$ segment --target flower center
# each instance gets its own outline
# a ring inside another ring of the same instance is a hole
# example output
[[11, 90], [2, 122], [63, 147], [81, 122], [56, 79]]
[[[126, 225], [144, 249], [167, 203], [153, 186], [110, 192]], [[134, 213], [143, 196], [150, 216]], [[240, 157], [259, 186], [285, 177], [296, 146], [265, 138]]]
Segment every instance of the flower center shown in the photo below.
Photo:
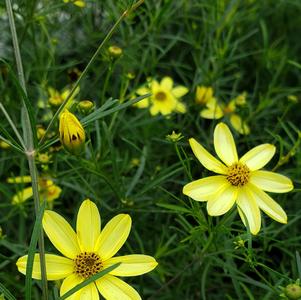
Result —
[[239, 163], [235, 163], [229, 167], [228, 170], [227, 180], [234, 186], [238, 186], [240, 187], [245, 185], [249, 180], [250, 171], [248, 167], [246, 165]]
[[86, 278], [88, 278], [97, 273], [102, 269], [102, 263], [101, 259], [99, 255], [93, 252], [83, 252], [76, 256], [74, 260], [75, 263], [74, 272], [81, 277]]
[[166, 98], [166, 93], [162, 92], [159, 92], [155, 94], [155, 99], [159, 101], [164, 101], [167, 97]]

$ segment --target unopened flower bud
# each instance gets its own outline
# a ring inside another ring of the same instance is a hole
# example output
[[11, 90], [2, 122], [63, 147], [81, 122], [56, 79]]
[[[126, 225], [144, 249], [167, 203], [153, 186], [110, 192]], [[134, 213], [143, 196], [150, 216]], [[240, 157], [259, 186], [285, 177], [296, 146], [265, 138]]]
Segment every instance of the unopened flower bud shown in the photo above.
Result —
[[110, 46], [108, 49], [109, 55], [113, 58], [119, 58], [122, 54], [123, 51], [122, 48], [119, 47], [114, 45], [115, 46]]
[[83, 150], [85, 145], [85, 133], [84, 129], [79, 121], [75, 115], [71, 113], [67, 110], [66, 110], [60, 115], [59, 130], [60, 140], [65, 149], [71, 153], [76, 155], [80, 154]]
[[290, 299], [292, 300], [296, 300], [300, 298], [301, 298], [301, 286], [297, 283], [291, 283], [286, 286], [284, 290], [284, 294]]
[[93, 110], [95, 106], [93, 102], [88, 100], [82, 100], [84, 101], [80, 101], [77, 106], [77, 110], [82, 114], [84, 115], [88, 115]]

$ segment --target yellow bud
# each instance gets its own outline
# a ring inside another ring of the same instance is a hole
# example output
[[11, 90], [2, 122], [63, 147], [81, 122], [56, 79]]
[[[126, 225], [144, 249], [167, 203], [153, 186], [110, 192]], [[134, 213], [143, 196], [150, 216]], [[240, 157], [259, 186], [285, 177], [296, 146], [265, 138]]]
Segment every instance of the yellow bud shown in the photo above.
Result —
[[287, 285], [284, 290], [285, 295], [290, 299], [295, 300], [300, 299], [301, 295], [301, 286], [297, 283], [292, 283], [288, 285]]
[[38, 125], [37, 128], [37, 137], [39, 141], [44, 135], [45, 135], [46, 131], [41, 125]]
[[74, 114], [70, 113], [67, 109], [60, 115], [59, 130], [60, 140], [65, 149], [71, 153], [76, 155], [81, 153], [83, 151], [85, 144], [85, 132], [81, 124]]
[[172, 133], [166, 136], [166, 138], [167, 140], [175, 143], [176, 142], [177, 142], [183, 138], [183, 137], [182, 133], [175, 133], [175, 131], [172, 131]]
[[123, 51], [122, 48], [119, 47], [114, 45], [115, 46], [110, 46], [108, 49], [108, 51], [111, 57], [113, 58], [117, 58], [121, 56]]
[[94, 106], [95, 106], [93, 102], [88, 100], [82, 100], [84, 101], [80, 101], [77, 106], [77, 110], [82, 114], [84, 115], [88, 115], [94, 108]]
[[10, 145], [4, 141], [0, 140], [0, 148], [3, 149], [9, 149], [10, 147]]

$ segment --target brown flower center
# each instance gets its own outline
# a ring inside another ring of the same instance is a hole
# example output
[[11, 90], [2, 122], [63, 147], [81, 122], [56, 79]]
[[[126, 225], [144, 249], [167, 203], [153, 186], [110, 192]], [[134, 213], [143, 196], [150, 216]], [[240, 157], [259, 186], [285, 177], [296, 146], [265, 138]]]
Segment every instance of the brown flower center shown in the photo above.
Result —
[[83, 252], [76, 256], [74, 260], [75, 263], [74, 272], [81, 277], [86, 278], [88, 278], [97, 273], [102, 269], [103, 265], [101, 259], [99, 255], [93, 252]]
[[167, 97], [166, 98], [166, 93], [162, 92], [157, 92], [155, 95], [155, 99], [159, 101], [164, 101]]
[[249, 180], [250, 172], [249, 168], [245, 165], [240, 163], [235, 163], [229, 167], [228, 170], [227, 180], [234, 186], [236, 186], [240, 187], [245, 185]]

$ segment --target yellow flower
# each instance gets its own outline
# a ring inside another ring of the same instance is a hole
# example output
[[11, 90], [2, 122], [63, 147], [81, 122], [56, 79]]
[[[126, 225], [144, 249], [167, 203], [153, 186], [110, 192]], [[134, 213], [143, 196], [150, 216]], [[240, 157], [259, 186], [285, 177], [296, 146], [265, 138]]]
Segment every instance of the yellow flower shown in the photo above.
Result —
[[[91, 200], [85, 200], [81, 205], [77, 216], [76, 233], [66, 220], [58, 214], [52, 211], [46, 210], [43, 217], [43, 227], [46, 234], [52, 243], [63, 256], [49, 254], [45, 254], [47, 275], [47, 280], [55, 280], [64, 279], [60, 289], [61, 296], [77, 285], [98, 272], [112, 265], [120, 262], [121, 264], [109, 273], [83, 288], [71, 296], [70, 299], [80, 299], [99, 300], [98, 290], [106, 300], [125, 299], [141, 299], [136, 290], [116, 276], [136, 276], [152, 271], [157, 265], [156, 260], [150, 256], [139, 254], [120, 256], [113, 257], [124, 244], [129, 234], [131, 227], [131, 219], [129, 215], [125, 214], [120, 214], [111, 219], [102, 230], [99, 212], [97, 207]], [[36, 279], [41, 279], [39, 255], [35, 254], [32, 277]], [[18, 259], [17, 264], [18, 269], [22, 274], [26, 274], [27, 255]]]
[[79, 102], [77, 106], [77, 110], [83, 115], [87, 115], [92, 112], [93, 108], [94, 110], [95, 105], [92, 101], [88, 100], [83, 100]]
[[65, 110], [60, 116], [59, 128], [60, 140], [62, 144], [65, 148], [68, 151], [73, 154], [78, 154], [82, 152], [84, 148], [85, 144], [85, 133], [84, 129], [79, 121], [74, 114], [71, 113], [67, 110]]
[[213, 88], [211, 87], [201, 86], [197, 86], [195, 102], [198, 104], [204, 105], [208, 103], [213, 97]]
[[[38, 184], [39, 190], [39, 192], [41, 200], [46, 200], [49, 204], [59, 197], [62, 191], [60, 187], [54, 184], [53, 180], [43, 178], [39, 178]], [[26, 187], [15, 194], [12, 198], [12, 204], [19, 204], [24, 202], [33, 196], [33, 192], [32, 187]], [[7, 178], [7, 182], [9, 183], [13, 183], [17, 184], [22, 183], [30, 183], [31, 181], [31, 177], [29, 176], [18, 176], [20, 177], [15, 177]]]
[[[67, 98], [71, 91], [71, 89], [67, 88], [63, 89], [63, 90], [61, 93], [57, 90], [51, 87], [49, 87], [48, 90], [49, 96], [48, 103], [49, 103], [51, 107], [58, 108]], [[74, 101], [75, 96], [76, 97], [80, 90], [79, 87], [77, 87], [71, 98], [68, 101], [66, 108], [70, 108], [72, 105]]]
[[117, 58], [121, 56], [123, 52], [122, 48], [119, 47], [115, 45], [113, 45], [109, 47], [108, 50], [109, 55], [113, 58]]
[[70, 2], [77, 6], [81, 8], [85, 7], [86, 4], [85, 1], [81, 0], [62, 0], [65, 2], [63, 3], [68, 3]]
[[152, 96], [148, 98], [142, 100], [135, 105], [139, 108], [149, 108], [151, 115], [156, 115], [160, 113], [163, 115], [167, 115], [173, 112], [186, 113], [186, 107], [179, 99], [183, 96], [188, 93], [189, 89], [183, 86], [179, 86], [173, 87], [173, 82], [172, 78], [168, 77], [164, 77], [160, 83], [155, 80], [150, 80], [149, 87], [145, 86], [138, 89], [136, 92], [139, 95], [144, 95], [152, 92]]
[[207, 201], [207, 210], [209, 215], [214, 216], [222, 215], [229, 211], [236, 202], [238, 211], [245, 226], [249, 226], [251, 233], [256, 234], [260, 231], [261, 221], [260, 209], [264, 211], [268, 216], [281, 223], [287, 223], [287, 216], [283, 209], [267, 194], [263, 191], [278, 193], [283, 193], [291, 191], [293, 187], [292, 181], [285, 176], [270, 171], [260, 170], [263, 167], [270, 161], [275, 152], [275, 146], [270, 144], [262, 144], [253, 148], [239, 159], [238, 158], [236, 147], [233, 137], [228, 127], [223, 123], [219, 123], [216, 127], [214, 133], [214, 145], [216, 153], [223, 163], [218, 160], [214, 157], [200, 144], [193, 137], [189, 141], [192, 150], [197, 158], [204, 167], [221, 175], [212, 176], [194, 181], [184, 186], [183, 193], [188, 196], [197, 201]]
[[219, 119], [225, 116], [229, 116], [229, 120], [234, 129], [241, 134], [245, 134], [246, 135], [250, 133], [250, 129], [246, 122], [243, 121], [239, 115], [235, 113], [236, 109], [236, 105], [243, 105], [243, 102], [245, 98], [245, 95], [241, 94], [236, 98], [230, 101], [227, 105], [219, 104], [216, 98], [214, 97], [210, 98], [206, 104], [206, 108], [202, 110], [201, 109], [200, 116], [207, 119]]

